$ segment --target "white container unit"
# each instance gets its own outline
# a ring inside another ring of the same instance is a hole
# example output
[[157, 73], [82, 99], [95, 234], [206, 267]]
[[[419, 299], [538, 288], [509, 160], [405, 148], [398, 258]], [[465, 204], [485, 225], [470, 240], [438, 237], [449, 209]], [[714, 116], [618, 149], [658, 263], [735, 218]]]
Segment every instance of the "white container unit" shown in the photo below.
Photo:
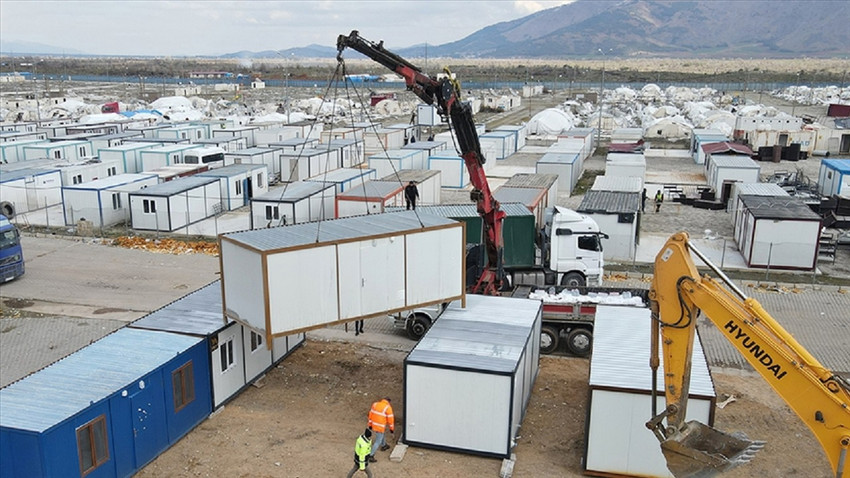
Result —
[[321, 144], [317, 149], [326, 149], [337, 152], [341, 167], [346, 168], [356, 167], [366, 161], [364, 142], [353, 138], [339, 138], [332, 139]]
[[517, 298], [467, 295], [465, 309], [455, 301], [443, 313], [404, 360], [404, 430], [405, 444], [509, 459], [514, 448], [539, 370], [539, 344], [543, 305], [539, 301]]
[[408, 144], [412, 138], [418, 141], [420, 138], [415, 134], [416, 127], [409, 123], [398, 123], [386, 126], [387, 129], [391, 129], [402, 130], [404, 137], [404, 145]]
[[621, 176], [626, 177], [636, 177], [641, 179], [641, 186], [645, 183], [646, 173], [646, 160], [644, 154], [622, 153], [608, 153], [605, 165], [605, 175], [615, 177]]
[[217, 138], [209, 138], [192, 141], [193, 144], [210, 147], [218, 147], [223, 149], [227, 152], [235, 152], [247, 148], [247, 139], [242, 137], [221, 137]]
[[494, 198], [501, 203], [522, 203], [535, 215], [535, 223], [538, 228], [544, 225], [546, 205], [545, 207], [547, 191], [543, 189], [531, 187], [500, 187], [493, 192]]
[[196, 124], [175, 124], [165, 128], [159, 129], [155, 131], [155, 138], [174, 139], [187, 139], [191, 141], [194, 141], [207, 138], [207, 129], [204, 125]]
[[238, 151], [225, 153], [225, 162], [233, 164], [242, 164], [265, 165], [268, 171], [269, 181], [275, 182], [280, 180], [280, 162], [277, 155], [284, 149], [274, 146], [268, 147], [258, 147], [248, 148]]
[[748, 195], [779, 197], [786, 197], [790, 195], [780, 185], [773, 183], [751, 183], [735, 182], [733, 184], [729, 200], [727, 204], [727, 212], [731, 213], [733, 225], [737, 224], [739, 219], [739, 213], [742, 207], [739, 200], [739, 196]]
[[582, 173], [581, 168], [582, 162], [578, 152], [568, 153], [550, 152], [543, 155], [536, 164], [535, 169], [537, 174], [553, 174], [558, 176], [557, 184], [559, 191], [567, 193], [571, 195], [576, 184]]
[[141, 133], [135, 132], [121, 132], [119, 133], [93, 137], [89, 139], [92, 146], [92, 151], [95, 156], [99, 156], [99, 150], [121, 145], [133, 141], [134, 139], [142, 137]]
[[283, 139], [294, 138], [313, 138], [320, 139], [325, 125], [319, 121], [300, 121], [283, 125], [280, 129], [284, 131], [285, 135]]
[[691, 139], [691, 145], [690, 149], [693, 158], [696, 164], [705, 164], [706, 156], [703, 146], [709, 144], [729, 141], [728, 138], [725, 134], [718, 130], [710, 129], [694, 129]]
[[193, 175], [210, 170], [209, 166], [202, 164], [176, 164], [155, 169], [144, 172], [158, 175], [160, 183], [166, 182]]
[[333, 184], [335, 187], [336, 194], [342, 193], [356, 186], [361, 185], [371, 180], [377, 179], [377, 175], [374, 169], [346, 168], [340, 168], [318, 176], [305, 179], [308, 182], [315, 182]]
[[755, 183], [759, 182], [760, 170], [760, 165], [749, 157], [741, 155], [710, 155], [707, 161], [707, 173], [706, 171], [707, 184], [714, 189], [714, 190], [720, 198], [724, 182], [732, 182]]
[[194, 144], [169, 144], [140, 151], [139, 156], [139, 165], [142, 171], [148, 171], [171, 165], [184, 163], [183, 157], [188, 151], [201, 148], [201, 146]]
[[0, 143], [0, 163], [7, 164], [26, 160], [22, 149], [26, 146], [31, 145], [35, 145], [48, 142], [45, 140], [33, 139], [31, 140], [21, 140], [10, 142]]
[[90, 141], [56, 141], [54, 142], [45, 142], [25, 145], [23, 148], [23, 159], [27, 160], [36, 159], [44, 159], [79, 160], [91, 157], [94, 155]]
[[501, 160], [507, 158], [516, 152], [516, 145], [515, 132], [509, 131], [495, 131], [491, 131], [479, 136], [479, 142], [495, 142], [497, 146], [497, 157], [494, 159]]
[[115, 160], [87, 160], [85, 161], [56, 161], [48, 168], [54, 168], [59, 169], [62, 177], [62, 185], [68, 185], [79, 184], [107, 177], [125, 173], [122, 162]]
[[507, 188], [532, 188], [544, 190], [545, 194], [543, 201], [543, 208], [555, 206], [558, 198], [558, 176], [555, 174], [538, 174], [518, 173], [509, 178], [501, 187], [502, 189]]
[[309, 138], [297, 137], [299, 138], [294, 138], [266, 143], [268, 148], [274, 148], [286, 151], [295, 152], [307, 148], [316, 148], [321, 149], [321, 148], [318, 138]]
[[336, 217], [345, 217], [381, 213], [389, 206], [404, 206], [403, 185], [396, 182], [389, 182], [372, 181], [353, 187], [345, 192], [338, 194], [336, 200]]
[[515, 141], [514, 151], [518, 151], [522, 149], [526, 144], [527, 132], [527, 125], [503, 125], [495, 128], [495, 131], [509, 131], [514, 133], [514, 137]]
[[62, 198], [65, 224], [71, 226], [83, 219], [92, 223], [96, 228], [108, 227], [121, 223], [129, 218], [129, 193], [160, 183], [157, 174], [137, 173], [129, 173], [116, 175], [80, 184], [62, 186]]
[[21, 169], [13, 171], [4, 171], [0, 176], [0, 204], [5, 215], [11, 219], [14, 215], [36, 210], [62, 203], [61, 190], [61, 175], [58, 169], [34, 169]]
[[416, 205], [433, 205], [441, 203], [441, 173], [437, 170], [401, 170], [394, 174], [391, 174], [380, 179], [380, 181], [389, 182], [406, 186], [412, 181], [416, 183], [419, 193], [419, 199]]
[[126, 173], [138, 173], [143, 171], [141, 160], [141, 152], [158, 147], [160, 143], [150, 143], [132, 142], [109, 148], [99, 150], [99, 157], [102, 161], [113, 160], [120, 160]]
[[249, 204], [252, 197], [264, 194], [268, 191], [268, 171], [265, 164], [235, 164], [199, 173], [195, 176], [202, 177], [213, 177], [219, 180], [221, 192], [221, 199], [224, 210], [233, 210]]
[[606, 259], [623, 260], [631, 260], [635, 258], [638, 236], [638, 225], [641, 202], [641, 193], [637, 191], [630, 192], [618, 191], [605, 191], [590, 189], [585, 195], [576, 211], [593, 219], [599, 226], [599, 230], [605, 233], [608, 237], [602, 237], [602, 244]]
[[258, 330], [263, 330], [269, 338], [320, 328], [325, 326], [464, 298], [463, 258], [465, 253], [463, 224], [434, 216], [405, 211], [391, 214], [378, 214], [220, 235], [220, 255], [225, 315]]
[[417, 126], [437, 126], [442, 124], [442, 119], [438, 113], [436, 106], [427, 104], [418, 104], [415, 118]]
[[[308, 134], [309, 128], [296, 127], [284, 125], [276, 128], [264, 129], [257, 130], [255, 134], [255, 139], [258, 146], [270, 146], [274, 144], [296, 140], [303, 140], [307, 139], [318, 142], [318, 133], [310, 137]], [[322, 124], [318, 123], [319, 127], [318, 130], [320, 133]]]
[[573, 128], [557, 136], [559, 143], [566, 140], [574, 141], [581, 144], [581, 151], [583, 154], [583, 159], [585, 159], [591, 155], [595, 148], [596, 128]]
[[129, 195], [131, 225], [132, 229], [171, 232], [203, 220], [220, 212], [222, 207], [219, 180], [213, 177], [199, 177], [195, 175], [155, 185]]
[[[651, 418], [652, 404], [652, 374], [649, 366], [651, 317], [649, 309], [633, 307], [598, 305], [595, 320], [593, 354], [591, 358], [589, 383], [590, 393], [586, 431], [584, 465], [586, 473], [601, 476], [647, 476], [672, 478], [656, 437], [644, 424]], [[692, 352], [692, 366], [686, 420], [696, 420], [713, 427], [714, 409], [716, 394], [701, 343], [697, 337]], [[657, 408], [661, 412], [665, 407], [663, 373], [659, 373]]]
[[439, 170], [441, 174], [442, 187], [462, 189], [468, 185], [470, 180], [463, 158], [455, 155], [445, 155], [439, 154], [428, 158], [428, 170]]
[[818, 184], [818, 191], [821, 195], [826, 196], [838, 195], [844, 197], [850, 197], [850, 159], [823, 159], [820, 166]]
[[322, 131], [320, 135], [320, 143], [327, 143], [334, 139], [354, 139], [359, 141], [363, 140], [364, 129], [356, 127], [345, 127], [341, 128], [335, 128]]
[[737, 199], [741, 206], [734, 232], [736, 241], [748, 267], [793, 270], [811, 270], [816, 266], [822, 221], [800, 198], [787, 196], [777, 197], [741, 195]]
[[212, 138], [227, 138], [240, 137], [245, 138], [247, 147], [253, 147], [257, 145], [255, 134], [258, 130], [258, 128], [250, 126], [238, 126], [226, 129], [212, 129]]
[[375, 170], [378, 177], [384, 177], [398, 171], [405, 169], [425, 169], [425, 165], [426, 159], [423, 151], [418, 150], [398, 149], [394, 149], [374, 154], [368, 157], [368, 167]]
[[340, 169], [339, 158], [335, 152], [324, 149], [320, 148], [314, 149], [310, 148], [292, 152], [282, 151], [279, 154], [281, 182], [290, 182], [303, 180], [309, 177], [317, 176], [336, 169]]
[[303, 223], [334, 218], [336, 192], [333, 184], [314, 182], [293, 182], [277, 188], [266, 193], [252, 198], [250, 208], [251, 208], [250, 225], [251, 229], [257, 229]]
[[382, 152], [386, 150], [395, 150], [400, 148], [405, 145], [404, 138], [404, 131], [397, 129], [388, 129], [386, 128], [376, 129], [369, 128], [364, 131], [363, 136], [364, 146], [367, 154], [372, 154]]
[[402, 149], [417, 150], [423, 150], [426, 158], [437, 154], [448, 149], [448, 144], [444, 141], [435, 141], [418, 141], [406, 144]]

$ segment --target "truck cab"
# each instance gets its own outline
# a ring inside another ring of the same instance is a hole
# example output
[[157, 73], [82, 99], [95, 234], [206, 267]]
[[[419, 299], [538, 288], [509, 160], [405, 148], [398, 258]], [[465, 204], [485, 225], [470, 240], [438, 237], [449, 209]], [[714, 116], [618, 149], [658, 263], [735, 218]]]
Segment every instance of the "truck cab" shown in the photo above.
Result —
[[601, 239], [602, 234], [596, 222], [590, 217], [565, 208], [555, 206], [550, 222], [547, 220], [545, 232], [549, 238], [549, 257], [548, 268], [557, 273], [557, 283], [566, 286], [601, 286], [604, 266]]
[[22, 248], [20, 242], [20, 235], [18, 229], [10, 222], [6, 216], [0, 215], [0, 282], [7, 282], [23, 275], [25, 270]]

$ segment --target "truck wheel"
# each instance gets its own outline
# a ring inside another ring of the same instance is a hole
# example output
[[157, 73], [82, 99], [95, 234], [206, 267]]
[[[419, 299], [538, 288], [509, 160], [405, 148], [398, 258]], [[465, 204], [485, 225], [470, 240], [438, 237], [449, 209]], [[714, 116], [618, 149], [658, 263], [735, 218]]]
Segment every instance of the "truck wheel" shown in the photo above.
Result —
[[417, 341], [422, 338], [431, 325], [430, 319], [422, 315], [416, 315], [411, 319], [409, 319], [406, 331], [409, 338]]
[[590, 354], [592, 347], [592, 333], [589, 329], [577, 328], [570, 332], [567, 337], [567, 349], [573, 354], [580, 357], [585, 357]]
[[586, 285], [586, 281], [584, 277], [580, 273], [574, 272], [570, 272], [562, 276], [561, 282], [561, 286], [574, 287], [582, 287]]
[[2, 201], [0, 204], [0, 214], [4, 215], [9, 220], [13, 219], [15, 215], [15, 208], [13, 203], [6, 201]]
[[541, 354], [549, 354], [553, 352], [558, 348], [559, 342], [559, 336], [558, 332], [554, 327], [544, 326], [541, 328], [540, 349]]

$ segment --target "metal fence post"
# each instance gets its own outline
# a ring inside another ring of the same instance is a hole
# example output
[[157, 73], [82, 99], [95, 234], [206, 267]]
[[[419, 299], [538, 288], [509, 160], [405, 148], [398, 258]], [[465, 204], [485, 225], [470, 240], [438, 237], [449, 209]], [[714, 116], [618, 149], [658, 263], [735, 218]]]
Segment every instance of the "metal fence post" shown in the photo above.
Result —
[[772, 241], [769, 245], [769, 251], [767, 264], [766, 275], [765, 281], [769, 281], [770, 263], [771, 265], [772, 248], [773, 244]]

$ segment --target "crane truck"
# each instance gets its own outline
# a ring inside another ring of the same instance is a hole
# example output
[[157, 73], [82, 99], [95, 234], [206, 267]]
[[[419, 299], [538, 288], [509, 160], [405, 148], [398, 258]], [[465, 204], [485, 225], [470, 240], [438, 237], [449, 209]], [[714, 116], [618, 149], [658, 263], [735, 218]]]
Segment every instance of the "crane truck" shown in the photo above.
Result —
[[[847, 455], [850, 448], [850, 383], [823, 366], [753, 299], [746, 296], [729, 278], [690, 243], [687, 232], [681, 232], [670, 237], [655, 259], [654, 272], [649, 295], [652, 324], [650, 365], [653, 377], [652, 418], [645, 424], [658, 439], [669, 470], [676, 478], [709, 477], [747, 462], [763, 447], [765, 443], [722, 432], [696, 421], [685, 422], [690, 380], [691, 358], [699, 311], [718, 328], [737, 350], [810, 429], [822, 447], [836, 477], [848, 476], [850, 466]], [[663, 379], [666, 408], [659, 413], [654, 409], [659, 358], [659, 342], [663, 356]], [[720, 281], [699, 274], [690, 253], [695, 255], [719, 276]]]

